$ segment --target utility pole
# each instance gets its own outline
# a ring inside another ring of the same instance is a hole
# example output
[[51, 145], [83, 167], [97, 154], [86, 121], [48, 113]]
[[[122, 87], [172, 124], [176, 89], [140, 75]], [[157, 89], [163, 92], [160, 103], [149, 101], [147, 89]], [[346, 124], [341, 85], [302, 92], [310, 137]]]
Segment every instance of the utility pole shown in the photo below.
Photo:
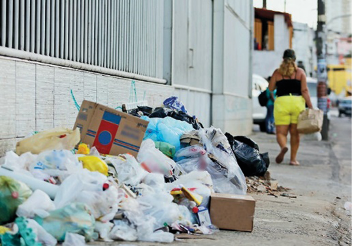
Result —
[[267, 7], [267, 0], [263, 0], [263, 8], [266, 9]]
[[318, 100], [318, 107], [324, 112], [323, 125], [321, 133], [323, 140], [328, 140], [329, 125], [329, 121], [327, 117], [328, 110], [327, 89], [327, 72], [325, 46], [325, 23], [326, 19], [325, 14], [325, 0], [318, 0], [318, 18], [316, 36], [317, 61], [317, 74], [318, 84], [317, 88]]

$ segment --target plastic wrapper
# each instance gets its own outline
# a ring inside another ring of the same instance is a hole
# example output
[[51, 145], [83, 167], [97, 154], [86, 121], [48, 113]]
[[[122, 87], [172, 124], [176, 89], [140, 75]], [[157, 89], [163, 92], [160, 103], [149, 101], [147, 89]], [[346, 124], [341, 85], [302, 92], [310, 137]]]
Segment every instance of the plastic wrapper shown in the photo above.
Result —
[[50, 211], [49, 216], [42, 218], [37, 216], [33, 219], [38, 222], [45, 230], [53, 236], [59, 241], [65, 241], [65, 236], [68, 232], [75, 233], [82, 235], [88, 241], [92, 239], [94, 235], [94, 225], [95, 221], [93, 216], [89, 208], [86, 204], [80, 203], [72, 203], [68, 205], [56, 210]]
[[48, 195], [44, 192], [40, 190], [35, 190], [33, 193], [25, 202], [18, 206], [17, 212], [16, 213], [18, 217], [23, 216], [28, 218], [32, 218], [36, 215], [40, 215], [42, 217], [48, 214], [49, 211], [55, 210], [55, 206], [53, 202]]
[[[71, 175], [61, 184], [54, 201], [56, 208], [61, 208], [73, 202], [79, 202], [87, 204], [90, 208], [91, 212], [95, 218], [105, 222], [111, 220], [115, 215], [118, 210], [118, 192], [113, 181], [108, 179], [107, 177], [97, 172], [91, 172], [85, 169], [80, 173], [76, 173]], [[104, 187], [108, 187], [105, 190]]]
[[252, 140], [248, 138], [243, 136], [233, 137], [227, 133], [227, 136], [232, 146], [233, 151], [235, 155], [239, 165], [245, 176], [263, 176], [267, 170], [270, 164], [270, 160], [267, 153], [262, 153], [264, 154], [259, 153], [259, 148], [257, 144]]
[[172, 171], [175, 165], [176, 165], [174, 161], [171, 159], [167, 157], [159, 150], [155, 148], [155, 145], [153, 141], [149, 139], [147, 139], [142, 142], [137, 158], [138, 161], [145, 170], [152, 173], [160, 173], [166, 176], [172, 176], [173, 172]]
[[101, 173], [105, 175], [106, 177], [108, 174], [108, 167], [106, 163], [98, 157], [96, 156], [83, 156], [78, 158], [82, 163], [83, 164], [83, 168], [85, 168], [91, 171], [96, 171]]
[[150, 139], [154, 141], [159, 141], [168, 143], [174, 146], [177, 152], [180, 148], [180, 138], [184, 132], [188, 132], [193, 130], [192, 125], [187, 123], [183, 121], [176, 120], [170, 117], [162, 118], [150, 118], [146, 116], [142, 116], [141, 119], [149, 121], [148, 127], [145, 134], [144, 139]]
[[25, 184], [21, 182], [5, 176], [0, 176], [0, 225], [10, 222], [14, 221], [16, 215], [16, 211], [19, 205], [26, 201], [32, 194], [32, 190]]
[[78, 235], [80, 234], [72, 233], [66, 233], [65, 238], [65, 240], [62, 246], [84, 246], [86, 245], [84, 236]]
[[112, 171], [116, 174], [119, 181], [119, 182], [127, 184], [134, 186], [138, 185], [144, 178], [148, 173], [149, 172], [145, 171], [132, 155], [127, 154], [123, 154], [116, 158], [111, 157], [106, 159], [106, 162], [111, 166], [113, 170]]
[[16, 146], [16, 154], [20, 155], [26, 152], [30, 152], [33, 154], [38, 154], [46, 150], [71, 150], [79, 143], [80, 139], [80, 132], [78, 128], [74, 130], [67, 129], [63, 128], [56, 128], [40, 132], [30, 137], [24, 139], [18, 142]]

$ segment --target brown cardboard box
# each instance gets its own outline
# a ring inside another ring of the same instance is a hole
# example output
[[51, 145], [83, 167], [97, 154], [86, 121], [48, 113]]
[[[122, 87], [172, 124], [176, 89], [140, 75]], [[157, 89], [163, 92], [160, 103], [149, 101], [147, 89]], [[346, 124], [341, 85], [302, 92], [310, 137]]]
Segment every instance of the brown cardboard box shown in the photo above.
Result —
[[251, 232], [253, 229], [253, 223], [255, 208], [255, 200], [251, 196], [243, 195], [224, 194], [218, 193], [212, 193], [210, 201], [210, 215], [212, 223], [216, 226], [221, 229], [235, 230], [240, 231], [247, 231]]
[[91, 146], [95, 146], [100, 153], [115, 155], [129, 153], [136, 157], [149, 122], [140, 119], [136, 117], [116, 110], [97, 103], [84, 100], [82, 104], [75, 123], [74, 130], [76, 127], [80, 128], [81, 134], [81, 141]]

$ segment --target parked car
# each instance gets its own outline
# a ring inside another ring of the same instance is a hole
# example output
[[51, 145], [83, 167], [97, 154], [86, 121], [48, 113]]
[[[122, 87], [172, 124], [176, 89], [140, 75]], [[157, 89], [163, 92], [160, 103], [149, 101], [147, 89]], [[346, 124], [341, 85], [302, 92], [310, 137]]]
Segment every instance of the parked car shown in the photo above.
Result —
[[351, 118], [351, 113], [352, 97], [350, 96], [348, 97], [347, 97], [340, 101], [339, 104], [338, 108], [339, 112], [339, 117], [343, 116], [341, 115], [343, 114], [347, 116], [350, 116]]
[[263, 107], [259, 104], [258, 97], [262, 91], [266, 90], [268, 86], [268, 82], [262, 77], [258, 75], [254, 74], [253, 73], [252, 88], [252, 101], [253, 109], [252, 114], [253, 122], [254, 124], [258, 124], [260, 128], [260, 131], [264, 132], [266, 131], [265, 120], [267, 112], [267, 108]]

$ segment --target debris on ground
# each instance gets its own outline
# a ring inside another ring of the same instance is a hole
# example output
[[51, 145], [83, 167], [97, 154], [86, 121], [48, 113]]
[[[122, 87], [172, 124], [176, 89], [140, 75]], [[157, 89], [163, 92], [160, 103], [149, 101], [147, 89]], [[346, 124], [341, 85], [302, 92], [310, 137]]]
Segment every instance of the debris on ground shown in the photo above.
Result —
[[254, 176], [248, 177], [246, 177], [247, 188], [247, 192], [250, 193], [266, 193], [269, 195], [277, 197], [280, 196], [284, 196], [292, 198], [297, 198], [292, 196], [295, 196], [293, 195], [288, 196], [286, 195], [281, 195], [283, 194], [287, 194], [286, 192], [290, 190], [290, 188], [282, 187], [284, 186], [279, 186], [279, 184], [277, 180], [271, 179], [269, 170], [261, 177]]

